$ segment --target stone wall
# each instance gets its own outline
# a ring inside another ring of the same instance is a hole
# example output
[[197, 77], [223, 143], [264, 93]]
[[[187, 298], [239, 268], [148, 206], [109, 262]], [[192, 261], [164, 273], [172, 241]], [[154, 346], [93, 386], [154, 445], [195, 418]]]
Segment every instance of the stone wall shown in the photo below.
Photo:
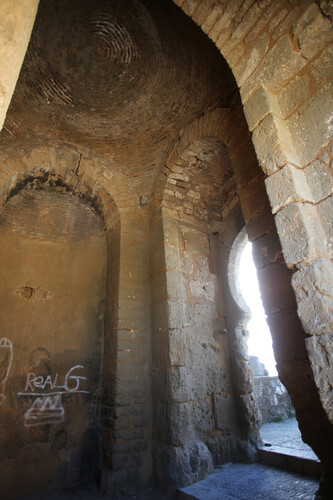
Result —
[[[188, 17], [170, 2], [129, 1], [125, 11], [122, 2], [62, 1], [42, 0], [31, 41], [1, 136], [0, 195], [5, 208], [25, 186], [58, 189], [86, 201], [99, 216], [106, 231], [107, 248], [106, 297], [101, 415], [102, 489], [109, 496], [132, 492], [148, 484], [152, 476], [152, 449], [160, 482], [166, 486], [190, 483], [210, 472], [213, 460], [221, 462], [235, 457], [252, 460], [255, 456], [260, 418], [253, 394], [253, 381], [246, 349], [246, 314], [233, 291], [234, 267], [239, 233], [245, 228], [252, 243], [262, 296], [271, 331], [279, 375], [291, 396], [304, 440], [312, 446], [323, 464], [323, 494], [329, 492], [333, 442], [331, 392], [332, 261], [330, 204], [332, 196], [331, 154], [332, 7], [328, 1], [175, 0]], [[6, 82], [0, 89], [4, 116], [31, 28], [19, 29], [5, 33]], [[191, 20], [198, 24], [220, 51], [223, 58]], [[22, 19], [34, 19], [35, 3]], [[9, 342], [2, 342], [8, 358]]]
[[[322, 174], [329, 162], [332, 134], [329, 124], [332, 111], [331, 88], [332, 72], [331, 53], [333, 33], [332, 28], [332, 8], [328, 2], [296, 2], [291, 5], [286, 1], [260, 3], [248, 1], [226, 2], [222, 5], [213, 1], [206, 2], [179, 0], [177, 4], [200, 26], [216, 44], [232, 69], [238, 84], [247, 120], [260, 165], [268, 177], [266, 184], [273, 211], [276, 215], [276, 221], [287, 265], [294, 271], [293, 286], [297, 297], [298, 309], [303, 326], [307, 333], [323, 336], [318, 347], [316, 337], [306, 343], [314, 368], [325, 344], [330, 345], [330, 334], [326, 328], [330, 324], [332, 316], [320, 278], [321, 268], [325, 265], [325, 275], [332, 279], [330, 240], [330, 224], [319, 208], [330, 203], [331, 185], [329, 173]], [[317, 282], [311, 293], [315, 307], [308, 308], [304, 303], [304, 297], [299, 291], [305, 283], [304, 269], [309, 267], [313, 270], [311, 283]], [[313, 369], [322, 404], [330, 420], [330, 400], [318, 371]], [[324, 194], [314, 178], [327, 176], [328, 183]], [[328, 366], [320, 372], [330, 379], [333, 370], [328, 357]], [[297, 225], [298, 231], [289, 231], [290, 220]], [[276, 64], [276, 60], [283, 60], [282, 65]]]
[[285, 388], [277, 376], [258, 376], [254, 378], [254, 393], [262, 418], [262, 424], [266, 423], [275, 422], [286, 419], [291, 418], [295, 416], [295, 412], [288, 394]]
[[[332, 317], [332, 298], [326, 284], [332, 280], [330, 237], [331, 225], [321, 208], [330, 204], [331, 177], [329, 170], [332, 136], [331, 120], [332, 110], [331, 90], [332, 70], [332, 5], [326, 1], [289, 2], [281, 0], [277, 2], [232, 1], [222, 3], [179, 0], [177, 4], [200, 26], [215, 43], [230, 65], [238, 84], [245, 113], [260, 166], [268, 177], [265, 181], [279, 234], [285, 260], [293, 275], [292, 284], [296, 295], [298, 314], [305, 332], [313, 336], [304, 342], [304, 334], [298, 334], [299, 326], [294, 329], [296, 333], [285, 345], [293, 343], [302, 355], [293, 360], [289, 359], [286, 351], [282, 360], [282, 343], [276, 341], [297, 322], [294, 311], [269, 319], [279, 375], [289, 392], [295, 392], [294, 405], [299, 401], [298, 419], [303, 430], [303, 438], [314, 447], [314, 427], [325, 429], [332, 444], [332, 414], [331, 395], [326, 388], [332, 385], [332, 360], [329, 355], [331, 340], [329, 329]], [[275, 275], [289, 283], [290, 275], [277, 266]], [[327, 189], [324, 193], [316, 180], [327, 176]], [[307, 398], [309, 379], [315, 380], [316, 388], [312, 385], [311, 398]], [[316, 398], [319, 392], [320, 402], [316, 401], [316, 412], [310, 400]], [[322, 461], [331, 460], [323, 449]], [[268, 283], [262, 291], [264, 298]], [[327, 478], [331, 466], [327, 467]]]
[[0, 8], [0, 62], [2, 69], [0, 79], [0, 132], [4, 123], [8, 107], [10, 103], [25, 55], [36, 16], [39, 0], [19, 0], [15, 2], [15, 6], [10, 0], [2, 0]]
[[[106, 238], [98, 218], [88, 206], [68, 194], [51, 189], [38, 191], [25, 189], [10, 199], [1, 214], [0, 224], [1, 242], [0, 261], [2, 287], [0, 299], [2, 311], [0, 322], [1, 385], [0, 445], [1, 451], [1, 498], [12, 498], [30, 491], [41, 490], [51, 486], [67, 486], [96, 479], [100, 461], [98, 444], [103, 335], [104, 327], [106, 260]], [[17, 470], [21, 471], [17, 481]]]

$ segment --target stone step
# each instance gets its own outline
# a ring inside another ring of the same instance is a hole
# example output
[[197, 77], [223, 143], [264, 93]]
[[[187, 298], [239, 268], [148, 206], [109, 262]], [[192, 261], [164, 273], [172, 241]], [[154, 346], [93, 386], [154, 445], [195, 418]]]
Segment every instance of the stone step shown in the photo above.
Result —
[[259, 457], [261, 463], [265, 464], [285, 470], [316, 478], [320, 478], [321, 472], [321, 465], [319, 460], [312, 451], [303, 450], [275, 445], [266, 444], [259, 448]]

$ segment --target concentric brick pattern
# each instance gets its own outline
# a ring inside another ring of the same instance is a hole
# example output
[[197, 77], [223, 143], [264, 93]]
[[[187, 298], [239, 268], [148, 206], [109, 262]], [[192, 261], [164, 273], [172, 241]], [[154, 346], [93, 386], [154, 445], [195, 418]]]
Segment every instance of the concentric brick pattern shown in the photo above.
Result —
[[21, 75], [2, 135], [1, 146], [4, 150], [22, 148], [29, 150], [40, 143], [62, 141], [73, 144], [83, 152], [91, 151], [106, 158], [110, 170], [123, 173], [142, 194], [149, 194], [160, 168], [173, 146], [180, 128], [211, 106], [225, 102], [235, 86], [231, 73], [211, 42], [205, 38], [197, 27], [171, 2], [103, 1], [92, 2], [87, 0], [42, 0]]

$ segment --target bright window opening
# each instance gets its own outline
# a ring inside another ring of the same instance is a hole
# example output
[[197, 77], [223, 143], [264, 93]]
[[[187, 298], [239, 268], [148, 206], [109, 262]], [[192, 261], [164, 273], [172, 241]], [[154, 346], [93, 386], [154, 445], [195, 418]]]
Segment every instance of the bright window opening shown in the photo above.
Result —
[[238, 281], [243, 297], [251, 312], [251, 316], [247, 328], [249, 333], [248, 346], [248, 351], [250, 356], [257, 356], [260, 362], [264, 364], [267, 371], [270, 376], [277, 375], [272, 345], [272, 341], [261, 299], [256, 271], [252, 256], [252, 244], [248, 242], [245, 246], [240, 259]]

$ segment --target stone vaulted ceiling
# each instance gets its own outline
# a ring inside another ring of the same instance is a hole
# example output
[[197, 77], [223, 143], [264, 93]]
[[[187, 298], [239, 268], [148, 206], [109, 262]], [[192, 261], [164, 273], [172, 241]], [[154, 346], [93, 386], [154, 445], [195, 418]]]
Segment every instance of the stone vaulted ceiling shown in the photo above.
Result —
[[83, 154], [101, 157], [111, 171], [121, 172], [140, 191], [149, 194], [158, 175], [182, 128], [204, 112], [215, 107], [228, 105], [236, 86], [229, 69], [217, 50], [193, 22], [168, 0], [41, 0], [31, 40], [3, 131], [0, 136], [0, 146], [5, 156], [25, 154], [39, 146], [69, 144]]

